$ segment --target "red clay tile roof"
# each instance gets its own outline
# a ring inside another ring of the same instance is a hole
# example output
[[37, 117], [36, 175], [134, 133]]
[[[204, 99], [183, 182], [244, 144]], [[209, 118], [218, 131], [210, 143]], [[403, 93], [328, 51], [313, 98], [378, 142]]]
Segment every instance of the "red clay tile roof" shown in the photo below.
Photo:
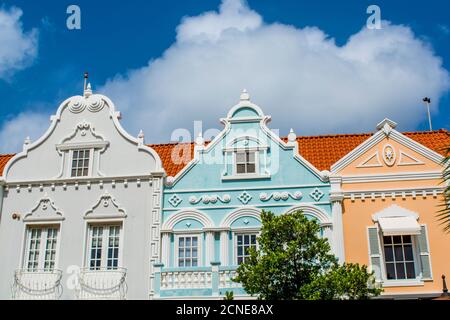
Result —
[[5, 155], [0, 155], [0, 172], [3, 176], [3, 171], [7, 163], [14, 155], [15, 154], [3, 154]]
[[[331, 166], [355, 148], [373, 135], [373, 133], [365, 134], [347, 134], [312, 136], [301, 136], [296, 138], [299, 146], [299, 152], [302, 156], [319, 170], [330, 170]], [[174, 176], [183, 169], [188, 162], [193, 158], [194, 148], [194, 143], [169, 143], [165, 144], [152, 144], [148, 146], [152, 148], [159, 154], [165, 170], [168, 176]], [[442, 129], [437, 131], [427, 132], [405, 132], [403, 134], [421, 144], [445, 156], [445, 147], [450, 145], [450, 133], [446, 130]], [[0, 155], [0, 172], [2, 172], [6, 164], [14, 155], [11, 154], [7, 155]], [[182, 158], [182, 161], [176, 161], [172, 160], [172, 154], [177, 154], [176, 160]], [[282, 138], [285, 142], [288, 138]]]
[[[299, 145], [299, 152], [302, 156], [319, 170], [330, 170], [331, 166], [355, 148], [373, 135], [373, 133], [365, 134], [344, 134], [316, 136], [301, 136], [296, 138]], [[450, 144], [450, 133], [446, 130], [442, 129], [437, 131], [427, 132], [405, 132], [404, 135], [445, 156], [444, 148]], [[150, 145], [160, 156], [163, 162], [164, 168], [169, 176], [174, 176], [185, 166], [182, 164], [174, 164], [171, 160], [172, 150], [180, 144], [172, 143], [174, 144], [158, 144]], [[194, 144], [191, 142], [190, 148], [188, 153], [184, 154], [186, 164], [192, 159], [193, 155]], [[281, 139], [287, 141], [286, 137]], [[189, 144], [182, 144], [185, 146]]]

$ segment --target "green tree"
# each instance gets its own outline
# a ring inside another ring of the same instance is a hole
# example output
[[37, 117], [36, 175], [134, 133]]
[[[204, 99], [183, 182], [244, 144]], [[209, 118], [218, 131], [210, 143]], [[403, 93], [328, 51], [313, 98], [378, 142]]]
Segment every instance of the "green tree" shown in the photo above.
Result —
[[315, 221], [309, 219], [299, 211], [286, 215], [277, 216], [270, 212], [263, 211], [261, 215], [262, 221], [261, 234], [258, 238], [258, 249], [251, 248], [249, 252], [250, 256], [247, 261], [238, 267], [235, 281], [240, 282], [248, 293], [257, 295], [259, 299], [276, 300], [315, 299], [361, 299], [380, 294], [380, 290], [374, 287], [373, 275], [368, 273], [365, 266], [361, 267], [353, 264], [338, 265], [336, 257], [332, 254], [328, 241], [320, 236], [320, 225]]
[[443, 209], [439, 211], [439, 215], [438, 216], [440, 220], [444, 226], [444, 231], [450, 233], [450, 146], [446, 148], [446, 156], [443, 162], [444, 169], [443, 172], [443, 181], [446, 186], [444, 193], [444, 198]]

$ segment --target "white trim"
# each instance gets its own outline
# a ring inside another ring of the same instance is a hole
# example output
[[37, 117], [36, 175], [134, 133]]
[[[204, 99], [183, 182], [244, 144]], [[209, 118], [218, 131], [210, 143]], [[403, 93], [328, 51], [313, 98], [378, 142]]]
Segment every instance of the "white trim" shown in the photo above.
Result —
[[392, 206], [387, 207], [380, 211], [372, 215], [372, 221], [377, 222], [379, 218], [398, 217], [411, 217], [418, 221], [419, 217], [419, 214], [417, 213], [402, 207], [395, 204], [390, 205]]
[[[189, 266], [180, 267], [179, 264], [178, 258], [179, 258], [178, 252], [179, 246], [179, 238], [182, 237], [197, 237], [197, 244], [198, 242], [197, 251], [197, 258], [198, 262], [196, 267], [202, 267], [203, 265], [204, 267], [203, 258], [203, 232], [199, 231], [200, 232], [182, 233], [174, 233], [174, 267], [177, 268], [195, 268], [195, 267]], [[205, 265], [208, 266], [208, 264]]]
[[240, 208], [230, 213], [223, 218], [220, 224], [221, 229], [222, 228], [230, 228], [233, 223], [233, 222], [242, 217], [252, 217], [256, 219], [260, 222], [261, 222], [261, 210], [254, 207], [243, 207], [245, 208]]
[[385, 181], [400, 181], [421, 180], [442, 179], [442, 171], [430, 171], [428, 172], [417, 172], [395, 173], [378, 174], [366, 175], [348, 175], [342, 177], [342, 183], [365, 183]]
[[382, 287], [400, 287], [419, 286], [424, 286], [424, 282], [421, 280], [417, 278], [416, 279], [396, 280], [383, 280], [382, 283]]
[[[355, 167], [358, 168], [370, 168], [379, 167], [383, 167], [380, 160], [379, 153], [380, 152], [376, 151], [375, 152], [366, 158], [360, 164]], [[365, 164], [368, 162], [374, 158], [375, 158], [375, 156], [378, 163], [376, 164]]]
[[[258, 187], [250, 186], [245, 190], [255, 190], [278, 189], [294, 189], [305, 188], [326, 187], [330, 185], [331, 184], [325, 183], [327, 184], [314, 184], [296, 185], [274, 186], [266, 187], [268, 186]], [[170, 190], [170, 189], [163, 191], [166, 193], [186, 193], [199, 192], [207, 193], [211, 192], [230, 191], [242, 191], [242, 187], [236, 187], [234, 188], [223, 188], [201, 189], [190, 189]]]
[[[397, 165], [400, 166], [420, 165], [422, 165], [426, 164], [422, 161], [408, 154], [404, 151], [401, 149], [399, 149], [399, 159]], [[407, 157], [415, 161], [416, 162], [403, 162], [403, 157]]]
[[331, 220], [329, 215], [323, 210], [315, 206], [311, 205], [301, 204], [302, 205], [297, 205], [291, 208], [287, 211], [286, 210], [285, 214], [289, 214], [299, 210], [301, 210], [304, 214], [312, 216], [318, 219], [320, 223], [321, 227], [327, 226], [331, 226], [333, 225], [332, 220]]
[[201, 212], [196, 210], [182, 210], [172, 215], [162, 224], [160, 232], [168, 232], [170, 233], [174, 231], [173, 229], [178, 222], [187, 219], [192, 219], [196, 220], [202, 224], [204, 229], [212, 228], [214, 227], [214, 223], [208, 216]]
[[[331, 172], [335, 174], [342, 170], [344, 168], [385, 138], [387, 134], [384, 129], [377, 132], [371, 137], [365, 141], [331, 166]], [[444, 158], [443, 156], [395, 130], [396, 129], [390, 128], [392, 129], [388, 132], [389, 138], [418, 153], [421, 155], [434, 162], [441, 165]]]
[[[231, 124], [238, 122], [254, 122], [259, 121], [260, 128], [266, 135], [269, 138], [284, 150], [292, 150], [294, 159], [295, 159], [302, 164], [317, 177], [322, 181], [326, 182], [327, 178], [325, 174], [319, 170], [299, 154], [297, 141], [293, 144], [285, 142], [271, 130], [267, 127], [267, 123], [271, 120], [271, 116], [265, 116], [260, 107], [246, 100], [244, 100], [229, 110], [227, 118], [220, 119], [225, 126], [225, 127], [206, 147], [198, 148], [194, 148], [194, 156], [188, 164], [171, 179], [170, 186], [174, 186], [190, 169], [198, 163], [201, 153], [209, 153], [231, 130]], [[245, 107], [253, 108], [258, 113], [259, 117], [254, 117], [234, 119], [230, 116], [239, 109]]]
[[38, 147], [46, 141], [55, 130], [61, 119], [62, 114], [65, 109], [70, 108], [71, 103], [81, 102], [86, 105], [88, 110], [91, 112], [95, 112], [94, 108], [90, 108], [93, 101], [97, 102], [99, 101], [109, 108], [109, 115], [112, 120], [115, 127], [121, 136], [136, 146], [139, 151], [144, 151], [153, 157], [155, 161], [155, 167], [153, 171], [160, 172], [165, 172], [162, 165], [162, 162], [158, 154], [151, 148], [143, 144], [141, 140], [132, 136], [124, 130], [120, 123], [120, 112], [117, 112], [113, 103], [108, 97], [100, 94], [94, 94], [88, 97], [80, 96], [74, 96], [67, 99], [61, 103], [55, 115], [50, 116], [51, 124], [45, 133], [37, 140], [29, 145], [25, 146], [22, 152], [18, 153], [9, 160], [4, 169], [4, 179], [8, 182], [9, 177], [8, 177], [11, 167], [19, 160], [28, 156], [28, 152]]
[[[298, 202], [289, 202], [285, 203], [271, 203], [259, 204], [255, 207], [259, 208], [272, 207], [289, 207], [293, 205], [298, 204]], [[195, 209], [199, 210], [203, 210], [224, 209], [235, 209], [242, 208], [244, 207], [241, 205], [235, 205], [231, 206], [221, 206], [199, 207], [195, 207]], [[301, 204], [308, 205], [330, 205], [330, 202], [305, 202]], [[181, 209], [179, 208], [164, 208], [163, 211], [178, 211]], [[184, 209], [189, 210], [189, 207], [185, 207]]]
[[260, 234], [261, 234], [260, 229], [256, 230], [248, 229], [250, 230], [244, 229], [237, 229], [232, 232], [233, 246], [233, 263], [234, 265], [238, 265], [237, 248], [237, 236], [240, 235], [255, 235], [256, 237], [256, 241], [255, 245], [258, 250], [258, 244], [257, 239]]
[[[91, 238], [92, 227], [103, 227], [102, 236], [102, 244], [101, 251], [102, 249], [101, 263], [100, 268], [107, 268], [108, 244], [109, 243], [108, 239], [111, 226], [119, 226], [119, 246], [118, 263], [117, 268], [123, 267], [123, 261], [125, 220], [123, 219], [113, 219], [105, 221], [98, 221], [92, 220], [86, 221], [85, 228], [85, 244], [83, 250], [83, 263], [82, 265], [86, 268], [90, 269]], [[105, 231], [107, 227], [107, 234]], [[93, 268], [92, 271], [96, 271]]]

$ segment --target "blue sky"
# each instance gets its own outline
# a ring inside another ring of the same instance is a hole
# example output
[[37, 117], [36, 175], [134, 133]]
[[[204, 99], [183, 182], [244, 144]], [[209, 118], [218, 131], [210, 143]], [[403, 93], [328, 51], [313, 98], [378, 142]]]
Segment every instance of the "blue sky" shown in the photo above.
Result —
[[[7, 12], [19, 7], [23, 14], [19, 19], [24, 38], [35, 30], [36, 51], [20, 65], [5, 71], [0, 80], [1, 106], [0, 110], [1, 142], [18, 134], [20, 142], [28, 134], [35, 140], [48, 124], [48, 117], [66, 97], [82, 93], [82, 73], [88, 69], [93, 87], [111, 96], [124, 115], [124, 126], [134, 135], [144, 126], [147, 142], [165, 142], [171, 140], [170, 133], [179, 126], [192, 130], [192, 120], [201, 120], [204, 114], [207, 127], [217, 126], [218, 117], [224, 116], [239, 95], [238, 88], [248, 87], [253, 99], [273, 117], [275, 126], [284, 134], [292, 126], [299, 135], [373, 131], [377, 121], [392, 114], [401, 130], [424, 130], [428, 128], [425, 110], [417, 96], [409, 99], [400, 98], [374, 80], [372, 89], [354, 89], [365, 93], [354, 97], [356, 110], [367, 108], [368, 119], [364, 122], [364, 112], [358, 113], [351, 120], [353, 109], [339, 111], [340, 104], [332, 105], [330, 115], [314, 115], [314, 109], [327, 108], [328, 98], [332, 103], [334, 93], [327, 93], [335, 83], [343, 86], [348, 81], [347, 87], [339, 87], [343, 96], [352, 91], [351, 73], [346, 72], [338, 76], [331, 65], [333, 81], [325, 81], [319, 77], [325, 70], [314, 66], [315, 60], [309, 64], [296, 66], [298, 73], [318, 79], [311, 90], [307, 89], [308, 83], [303, 76], [299, 80], [303, 89], [314, 92], [315, 103], [308, 97], [303, 106], [302, 97], [285, 93], [269, 97], [264, 91], [280, 91], [277, 86], [286, 87], [283, 76], [267, 85], [267, 90], [263, 90], [263, 84], [254, 84], [262, 77], [266, 77], [267, 71], [257, 65], [244, 71], [252, 74], [236, 74], [236, 78], [246, 80], [228, 86], [222, 91], [223, 82], [210, 82], [208, 77], [195, 78], [204, 69], [194, 69], [192, 77], [196, 87], [190, 85], [183, 94], [183, 86], [191, 77], [179, 77], [168, 65], [172, 66], [184, 56], [189, 57], [193, 52], [182, 53], [186, 47], [198, 49], [198, 42], [191, 39], [191, 34], [198, 36], [197, 27], [209, 29], [209, 25], [196, 24], [205, 12], [218, 11], [222, 1], [203, 0], [165, 1], [26, 1], [3, 1], [0, 8]], [[297, 33], [307, 27], [315, 27], [335, 41], [336, 48], [344, 47], [351, 36], [362, 32], [367, 19], [366, 9], [371, 3], [380, 6], [382, 19], [396, 26], [402, 25], [412, 32], [414, 41], [426, 46], [428, 51], [416, 49], [402, 51], [412, 63], [401, 71], [432, 62], [440, 73], [423, 70], [416, 83], [403, 85], [399, 78], [392, 80], [398, 88], [399, 95], [416, 94], [415, 86], [432, 82], [429, 91], [433, 101], [433, 128], [448, 128], [450, 104], [448, 85], [442, 85], [446, 70], [450, 70], [450, 4], [441, 0], [417, 1], [330, 1], [250, 0], [241, 4], [235, 13], [238, 21], [248, 19], [249, 26], [236, 25], [236, 29], [246, 33], [248, 46], [255, 39], [277, 31], [263, 30], [257, 19], [261, 18], [265, 26], [283, 25], [279, 38], [285, 35], [287, 48], [292, 27]], [[215, 39], [205, 45], [198, 51], [204, 61], [212, 61], [205, 68], [221, 70], [217, 46], [226, 52], [228, 40]], [[81, 30], [67, 30], [66, 25], [66, 8], [71, 4], [77, 4], [81, 9]], [[165, 87], [173, 85], [166, 93], [160, 90], [147, 100], [145, 92], [156, 89], [155, 83], [165, 82]], [[209, 92], [215, 93], [204, 106], [195, 98], [189, 101], [191, 95], [203, 96]], [[295, 52], [287, 56], [269, 55], [264, 64], [271, 65], [270, 56], [296, 61]], [[184, 34], [177, 31], [185, 16], [194, 17], [191, 25], [185, 23]], [[19, 143], [15, 140], [0, 149], [15, 152]], [[265, 44], [260, 41], [261, 48], [250, 56], [272, 49], [270, 42]], [[229, 78], [235, 75], [215, 72], [209, 75], [211, 80], [220, 77]], [[166, 96], [180, 90], [180, 99], [160, 99], [159, 95]], [[185, 114], [181, 118], [177, 110], [193, 109], [192, 116]], [[206, 24], [223, 19], [220, 14], [202, 22]], [[388, 107], [385, 100], [377, 100], [385, 94], [394, 105]], [[150, 124], [157, 117], [163, 126], [154, 128]], [[136, 88], [136, 83], [148, 83], [150, 87]], [[402, 31], [392, 29], [386, 38]], [[362, 90], [374, 91], [374, 98]], [[382, 35], [375, 45], [383, 45]], [[277, 64], [271, 71], [284, 69]], [[380, 113], [369, 111], [377, 108], [380, 103]], [[239, 34], [234, 41], [241, 43], [242, 38]], [[187, 58], [185, 64], [196, 64]], [[161, 114], [158, 107], [169, 111]], [[341, 119], [333, 114], [346, 114]], [[245, 47], [238, 46], [237, 50], [246, 51]], [[152, 74], [149, 79], [140, 73]], [[285, 80], [289, 83], [297, 80], [290, 78]], [[35, 125], [27, 125], [27, 118]], [[299, 32], [295, 41], [301, 41]], [[317, 87], [317, 83], [323, 83], [323, 88]], [[395, 113], [396, 103], [401, 106]], [[239, 54], [233, 54], [239, 61]], [[443, 78], [437, 80], [439, 73]]]

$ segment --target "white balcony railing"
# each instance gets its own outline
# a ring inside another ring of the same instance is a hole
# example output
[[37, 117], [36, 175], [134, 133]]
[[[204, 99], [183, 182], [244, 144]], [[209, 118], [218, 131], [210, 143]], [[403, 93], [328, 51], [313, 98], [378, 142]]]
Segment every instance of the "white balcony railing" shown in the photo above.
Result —
[[235, 269], [231, 269], [227, 270], [220, 270], [219, 273], [219, 287], [222, 288], [241, 288], [242, 286], [240, 283], [236, 282], [235, 283], [232, 279], [236, 277], [237, 274]]
[[122, 300], [126, 299], [126, 292], [127, 288], [125, 280], [127, 272], [125, 268], [119, 268], [112, 270], [103, 268], [99, 270], [92, 270], [85, 268], [80, 270], [78, 281], [79, 283], [76, 291], [77, 299], [86, 300], [111, 299]]
[[44, 270], [29, 271], [26, 269], [20, 269], [15, 271], [14, 276], [14, 281], [12, 289], [12, 299], [19, 300], [54, 300], [59, 299], [62, 293], [61, 279], [63, 271], [59, 270], [48, 271]]
[[210, 288], [212, 285], [212, 274], [211, 270], [205, 271], [191, 271], [188, 270], [184, 271], [169, 271], [161, 272], [161, 289], [172, 289], [195, 288]]

